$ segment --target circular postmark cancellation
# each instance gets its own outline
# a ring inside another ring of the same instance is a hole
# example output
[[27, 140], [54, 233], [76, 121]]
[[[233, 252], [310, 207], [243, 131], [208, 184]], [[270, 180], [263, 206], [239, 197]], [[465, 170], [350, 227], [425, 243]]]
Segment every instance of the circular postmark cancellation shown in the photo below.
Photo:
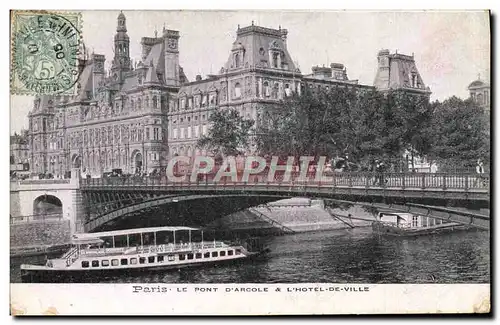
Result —
[[78, 18], [74, 15], [65, 16], [48, 12], [27, 12], [15, 16], [12, 55], [13, 64], [12, 69], [14, 81], [11, 85], [11, 91], [16, 93], [35, 94], [39, 95], [69, 93], [74, 92], [72, 88], [78, 80], [80, 72], [78, 60], [81, 50], [81, 37], [78, 25]]

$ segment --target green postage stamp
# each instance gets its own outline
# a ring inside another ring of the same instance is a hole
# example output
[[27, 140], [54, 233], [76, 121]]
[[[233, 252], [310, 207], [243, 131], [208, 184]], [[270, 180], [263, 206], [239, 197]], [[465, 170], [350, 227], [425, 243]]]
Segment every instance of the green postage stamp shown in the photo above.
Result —
[[10, 82], [11, 94], [30, 95], [65, 94], [69, 95], [74, 94], [79, 75], [79, 57], [82, 53], [81, 28], [81, 14], [68, 12], [30, 11], [11, 11], [11, 73]]

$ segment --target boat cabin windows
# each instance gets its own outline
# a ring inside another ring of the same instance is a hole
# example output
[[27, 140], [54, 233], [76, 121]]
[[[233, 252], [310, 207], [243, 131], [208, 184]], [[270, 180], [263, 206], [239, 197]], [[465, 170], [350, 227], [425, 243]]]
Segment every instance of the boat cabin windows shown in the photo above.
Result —
[[168, 255], [167, 259], [168, 257], [168, 261], [175, 261], [175, 255]]
[[136, 265], [137, 263], [137, 258], [131, 258], [130, 261], [131, 266], [132, 265]]
[[204, 252], [204, 258], [210, 258], [210, 252], [206, 252], [205, 254]]
[[93, 260], [92, 263], [92, 267], [99, 267], [99, 261], [97, 260]]
[[145, 264], [146, 262], [146, 258], [144, 257], [139, 257], [139, 264]]
[[233, 250], [228, 250], [228, 256], [232, 256], [233, 254]]
[[198, 259], [202, 258], [202, 253], [196, 253], [196, 257], [195, 255], [196, 259]]
[[212, 252], [212, 257], [218, 257], [218, 252]]
[[190, 260], [192, 260], [194, 257], [193, 253], [188, 253], [187, 255], [187, 259]]
[[120, 264], [123, 265], [128, 265], [128, 259], [124, 258], [122, 260], [121, 258]]
[[240, 255], [241, 253], [241, 249], [236, 249], [235, 251], [236, 255]]
[[220, 251], [220, 255], [221, 257], [226, 256], [226, 252], [224, 251]]
[[113, 246], [113, 237], [109, 236], [110, 237], [104, 237], [100, 238], [103, 240], [102, 246], [106, 248], [112, 248]]
[[419, 216], [413, 216], [412, 219], [412, 227], [418, 227], [419, 223], [418, 220], [419, 222]]
[[111, 265], [114, 266], [118, 266], [119, 264], [118, 259], [114, 259], [111, 261]]
[[89, 261], [82, 261], [81, 264], [83, 268], [88, 268], [89, 266]]
[[148, 259], [148, 263], [154, 263], [155, 261], [155, 256], [149, 256]]
[[186, 255], [184, 254], [179, 254], [179, 260], [185, 260], [186, 259]]
[[164, 257], [165, 256], [161, 255], [157, 257], [157, 262], [159, 263], [163, 263], [164, 261]]
[[101, 263], [102, 266], [105, 267], [109, 266], [110, 265], [109, 260], [102, 260]]

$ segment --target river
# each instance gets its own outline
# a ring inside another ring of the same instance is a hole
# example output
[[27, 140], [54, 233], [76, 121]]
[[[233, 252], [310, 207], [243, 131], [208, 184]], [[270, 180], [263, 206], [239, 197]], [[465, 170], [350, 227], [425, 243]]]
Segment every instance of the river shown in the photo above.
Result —
[[[313, 282], [334, 283], [490, 283], [490, 233], [486, 231], [472, 231], [407, 238], [381, 237], [373, 233], [369, 227], [345, 230], [299, 233], [290, 235], [265, 238], [272, 252], [264, 258], [232, 264], [228, 264], [176, 271], [168, 271], [131, 276], [126, 275], [92, 279], [88, 282], [115, 283], [309, 283]], [[19, 264], [24, 263], [43, 263], [44, 256], [35, 257], [11, 258], [11, 282], [20, 282]]]

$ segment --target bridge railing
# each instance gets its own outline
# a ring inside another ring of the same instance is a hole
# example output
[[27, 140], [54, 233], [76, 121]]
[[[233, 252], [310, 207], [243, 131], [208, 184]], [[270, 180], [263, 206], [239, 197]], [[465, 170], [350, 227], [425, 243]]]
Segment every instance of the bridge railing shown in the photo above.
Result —
[[323, 179], [316, 179], [315, 173], [307, 173], [306, 177], [294, 171], [286, 180], [283, 173], [275, 174], [270, 182], [267, 172], [255, 175], [250, 175], [247, 182], [243, 182], [240, 174], [235, 182], [229, 177], [223, 177], [217, 180], [215, 174], [201, 175], [192, 183], [188, 174], [183, 181], [173, 181], [165, 176], [159, 177], [115, 177], [82, 179], [83, 187], [144, 186], [148, 187], [163, 186], [179, 187], [218, 186], [224, 187], [237, 186], [305, 186], [334, 187], [352, 188], [350, 187], [377, 188], [426, 189], [462, 189], [466, 190], [473, 189], [489, 189], [489, 175], [437, 173], [371, 173], [353, 172], [331, 173], [323, 176], [330, 178], [327, 180]]

